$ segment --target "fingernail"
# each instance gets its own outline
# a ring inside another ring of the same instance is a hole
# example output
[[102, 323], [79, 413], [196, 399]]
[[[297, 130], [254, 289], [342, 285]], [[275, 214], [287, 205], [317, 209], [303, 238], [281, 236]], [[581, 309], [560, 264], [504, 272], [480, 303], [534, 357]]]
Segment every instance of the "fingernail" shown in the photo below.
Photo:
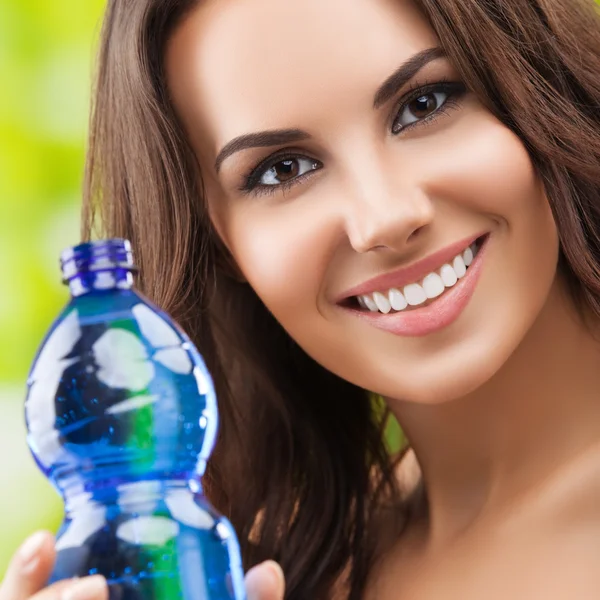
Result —
[[86, 577], [76, 582], [64, 590], [61, 596], [61, 600], [97, 600], [98, 598], [106, 595], [106, 579], [100, 575], [93, 575], [95, 576]]
[[40, 560], [39, 553], [46, 539], [47, 534], [43, 531], [39, 531], [30, 536], [22, 545], [19, 551], [19, 556], [21, 563], [23, 572], [26, 573], [33, 571], [37, 566]]
[[277, 585], [278, 592], [282, 593], [284, 589], [285, 581], [285, 577], [283, 571], [281, 567], [277, 562], [269, 560], [266, 563]]

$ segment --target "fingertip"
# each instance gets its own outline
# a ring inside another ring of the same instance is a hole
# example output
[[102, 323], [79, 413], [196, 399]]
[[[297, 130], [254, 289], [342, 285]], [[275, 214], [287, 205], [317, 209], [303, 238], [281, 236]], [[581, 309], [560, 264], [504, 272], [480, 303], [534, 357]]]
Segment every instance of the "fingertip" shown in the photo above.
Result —
[[259, 597], [261, 586], [261, 576], [260, 565], [251, 568], [247, 572], [245, 576], [245, 583], [247, 598], [249, 600], [253, 600]]
[[109, 591], [106, 579], [100, 575], [89, 576], [73, 581], [63, 589], [60, 595], [60, 600], [109, 600]]
[[250, 569], [247, 573], [245, 578], [247, 595], [248, 600], [282, 600], [284, 595], [285, 587], [284, 574], [279, 564], [272, 560], [268, 560]]
[[276, 562], [272, 560], [269, 560], [264, 563], [265, 568], [268, 569], [272, 583], [277, 594], [277, 598], [283, 598], [284, 593], [285, 589], [285, 578], [284, 573], [280, 565]]
[[41, 530], [34, 533], [26, 539], [17, 551], [16, 560], [17, 566], [20, 572], [28, 576], [42, 567], [52, 560], [54, 553], [54, 539], [51, 533], [45, 530]]

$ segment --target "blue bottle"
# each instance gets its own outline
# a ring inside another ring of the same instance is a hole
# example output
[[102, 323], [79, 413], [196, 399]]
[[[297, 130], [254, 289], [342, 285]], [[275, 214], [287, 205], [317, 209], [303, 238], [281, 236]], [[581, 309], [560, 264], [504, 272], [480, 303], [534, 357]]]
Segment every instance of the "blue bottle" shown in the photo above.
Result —
[[61, 257], [64, 282], [70, 286], [71, 300], [51, 328], [31, 368], [25, 409], [29, 445], [38, 465], [62, 495], [65, 503], [65, 517], [57, 537], [57, 563], [50, 581], [99, 573], [107, 578], [112, 598], [120, 600], [242, 600], [245, 596], [239, 546], [232, 526], [203, 498], [200, 480], [216, 438], [218, 413], [213, 384], [201, 357], [187, 336], [166, 315], [132, 289], [134, 268], [130, 243], [117, 239], [82, 244], [64, 252]]

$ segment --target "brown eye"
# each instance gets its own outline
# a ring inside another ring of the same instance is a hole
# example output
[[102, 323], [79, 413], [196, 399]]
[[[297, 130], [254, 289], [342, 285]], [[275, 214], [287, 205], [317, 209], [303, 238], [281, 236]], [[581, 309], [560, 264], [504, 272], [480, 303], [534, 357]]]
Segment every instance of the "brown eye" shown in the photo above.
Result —
[[260, 178], [259, 185], [274, 186], [284, 184], [302, 175], [311, 170], [318, 169], [318, 163], [311, 159], [298, 157], [278, 161], [265, 171]]
[[271, 170], [273, 171], [275, 177], [282, 183], [298, 175], [299, 171], [298, 161], [295, 159], [291, 159], [278, 162], [277, 164], [273, 166]]
[[438, 108], [438, 101], [435, 94], [431, 93], [422, 96], [414, 100], [408, 104], [408, 108], [413, 115], [418, 118], [423, 118]]
[[[426, 120], [442, 109], [442, 108], [456, 92], [449, 88], [448, 91], [440, 91], [439, 85], [437, 90], [428, 91], [405, 103], [401, 106], [392, 128], [392, 133], [396, 134], [405, 128], [420, 121]], [[447, 83], [443, 89], [444, 90], [449, 86]]]

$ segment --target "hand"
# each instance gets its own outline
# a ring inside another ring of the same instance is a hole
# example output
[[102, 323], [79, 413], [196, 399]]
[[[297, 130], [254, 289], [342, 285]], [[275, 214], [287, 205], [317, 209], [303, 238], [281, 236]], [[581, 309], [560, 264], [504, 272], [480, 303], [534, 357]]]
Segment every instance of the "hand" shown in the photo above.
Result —
[[[26, 540], [12, 559], [0, 588], [0, 600], [108, 600], [108, 590], [105, 579], [99, 575], [73, 580], [63, 580], [45, 588], [53, 567], [55, 559], [54, 538], [50, 533], [42, 531], [36, 533]], [[246, 576], [247, 600], [283, 600], [285, 586], [283, 573], [278, 565], [272, 561], [267, 561], [249, 570]]]
[[38, 531], [25, 541], [13, 557], [9, 565], [0, 588], [0, 600], [108, 600], [108, 589], [104, 577], [96, 575], [79, 579], [66, 579], [45, 587], [53, 567], [55, 558], [54, 541], [52, 534], [46, 531]]
[[47, 587], [46, 583], [51, 573], [55, 559], [54, 538], [49, 532], [41, 531], [34, 534], [24, 542], [11, 561], [0, 588], [0, 600], [108, 600], [108, 590], [104, 578], [98, 575], [74, 580], [64, 580]]

